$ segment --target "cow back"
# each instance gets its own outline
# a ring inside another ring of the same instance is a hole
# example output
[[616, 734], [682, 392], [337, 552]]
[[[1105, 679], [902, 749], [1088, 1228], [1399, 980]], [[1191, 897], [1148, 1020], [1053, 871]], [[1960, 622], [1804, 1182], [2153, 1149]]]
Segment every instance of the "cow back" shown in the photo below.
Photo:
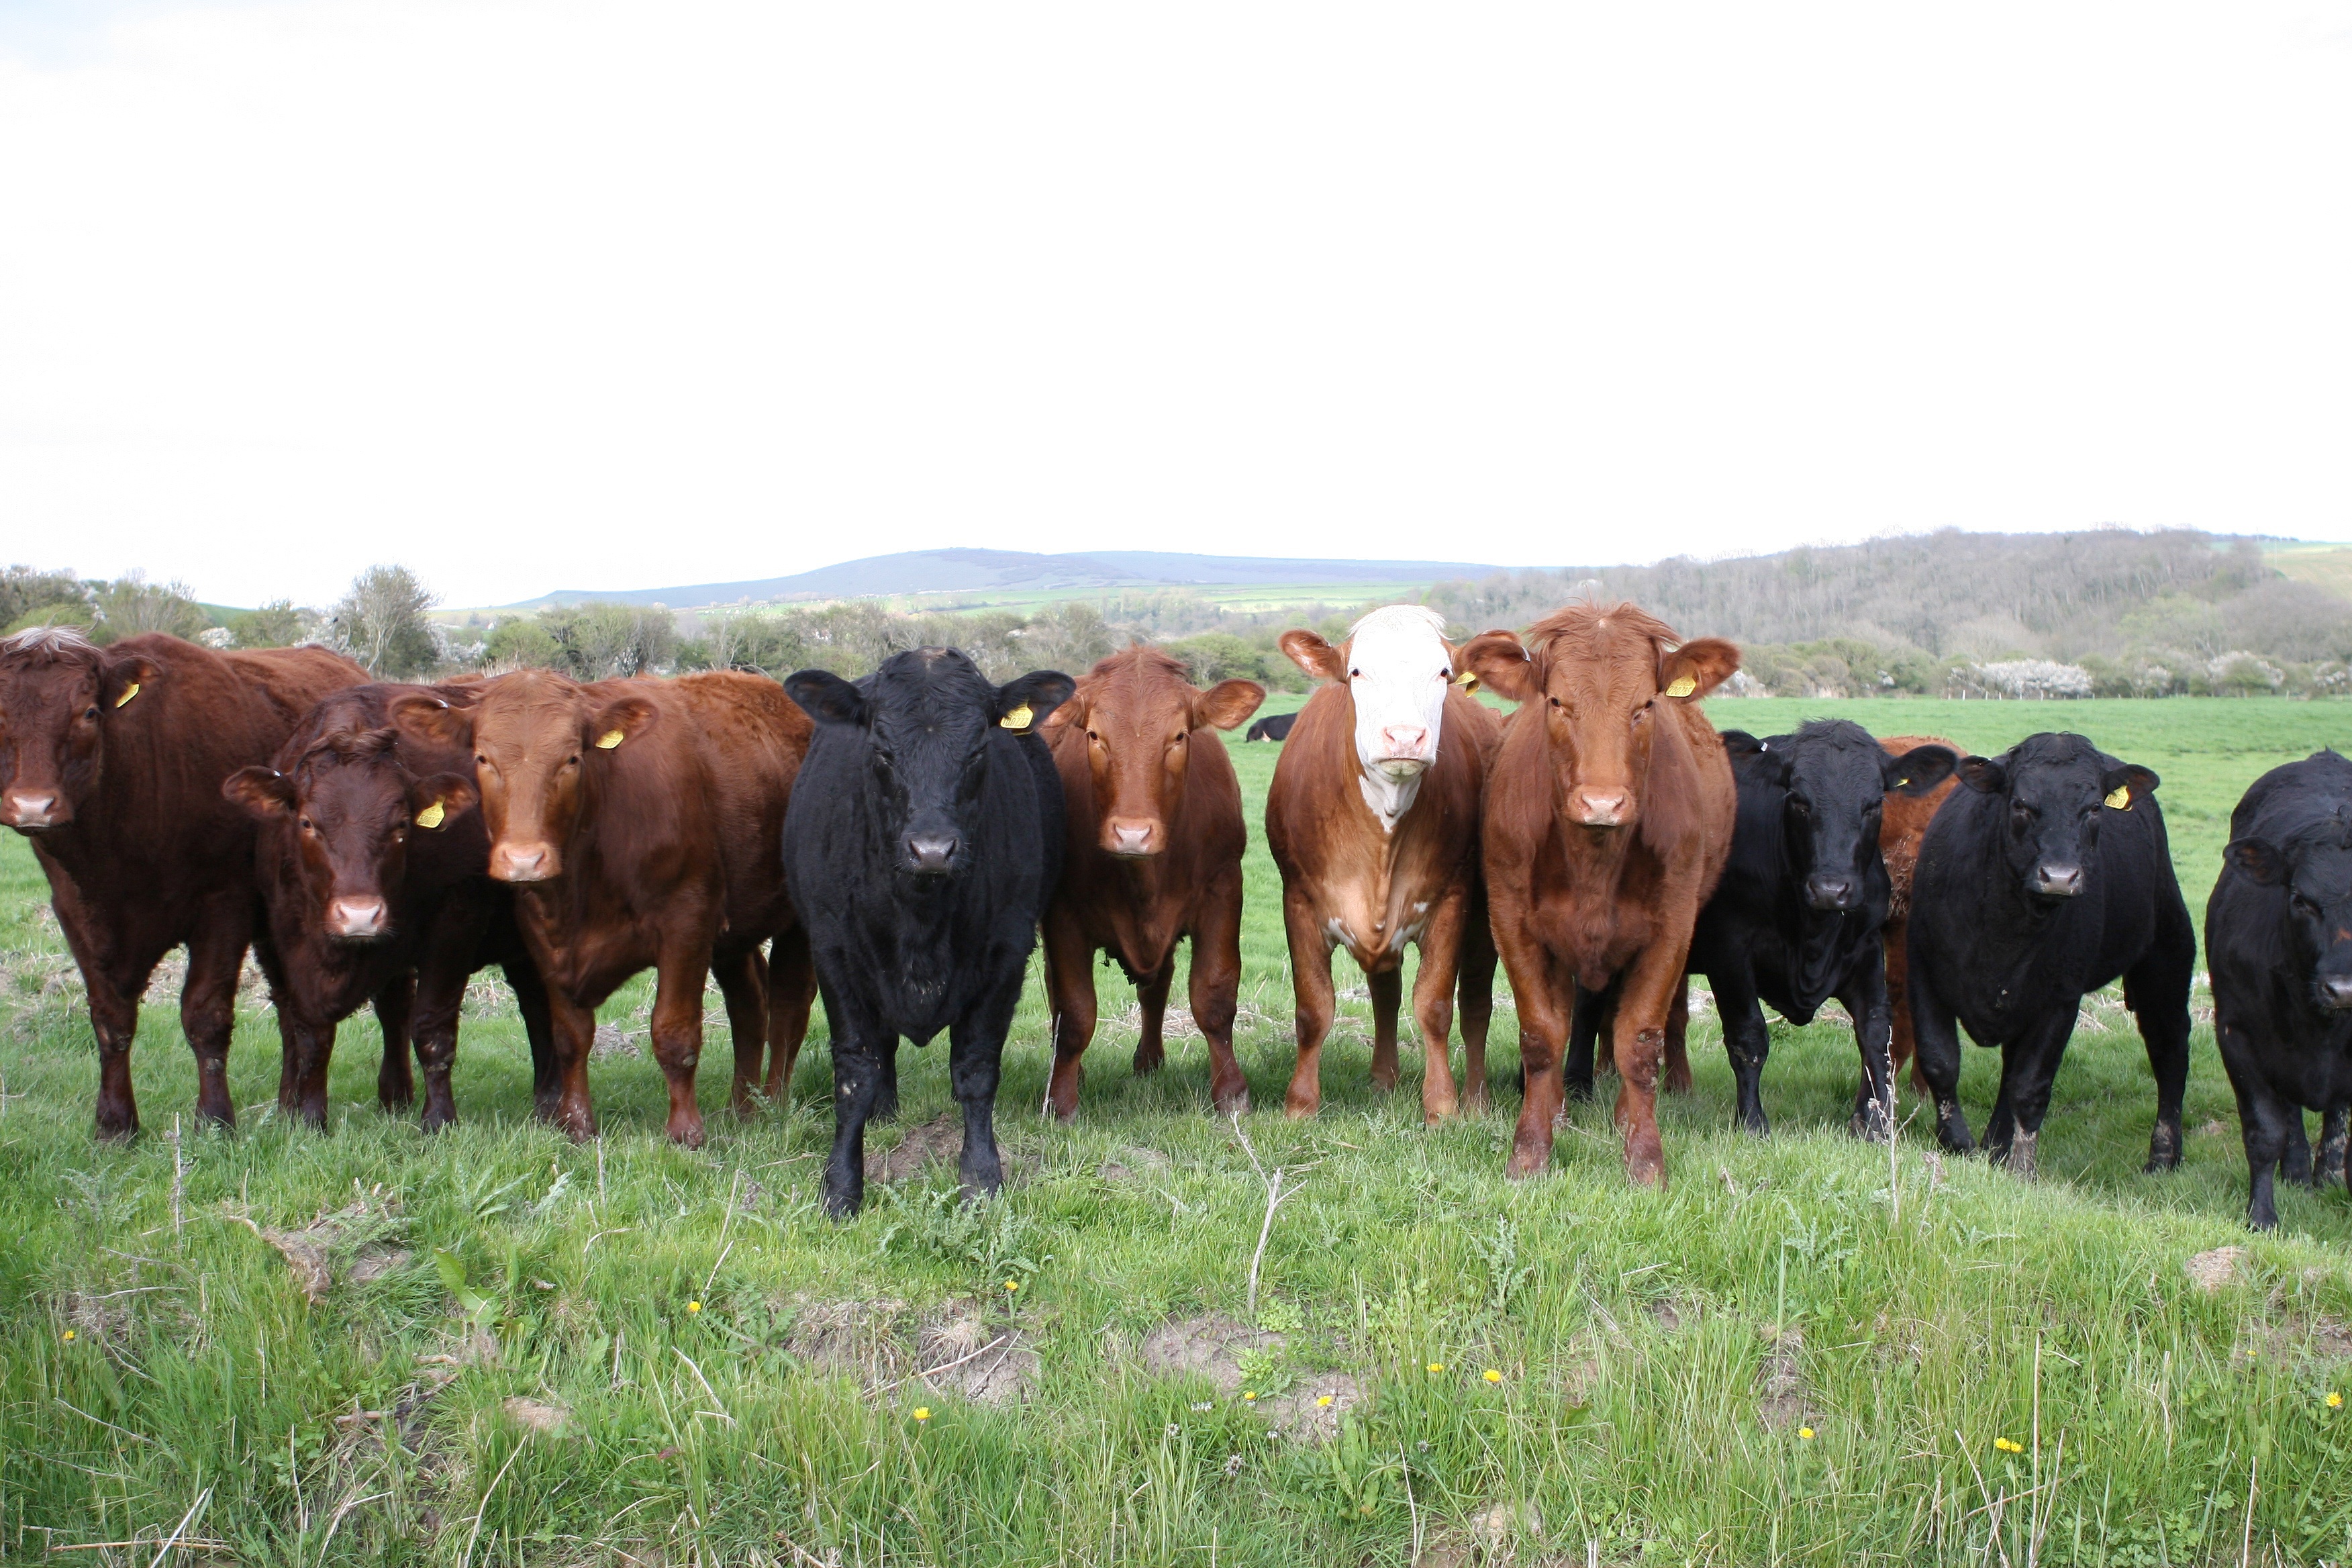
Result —
[[[1885, 795], [1881, 826], [1881, 845], [1890, 886], [1889, 924], [1898, 924], [1908, 917], [1920, 842], [1937, 810], [1959, 784], [1954, 774], [1917, 797], [1892, 790]], [[1880, 744], [1891, 754], [1899, 756], [1922, 745], [1940, 745], [1952, 750], [1956, 756], [1967, 756], [1968, 749], [1946, 738], [1927, 735], [1881, 737]]]

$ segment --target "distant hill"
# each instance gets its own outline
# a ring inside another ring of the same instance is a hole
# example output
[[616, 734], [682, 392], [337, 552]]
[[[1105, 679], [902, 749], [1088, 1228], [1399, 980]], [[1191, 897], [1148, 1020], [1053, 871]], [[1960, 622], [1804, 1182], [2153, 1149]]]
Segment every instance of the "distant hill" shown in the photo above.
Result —
[[716, 605], [959, 593], [1051, 593], [1058, 590], [1147, 589], [1246, 584], [1412, 584], [1490, 575], [1502, 568], [1462, 562], [1374, 561], [1204, 555], [1158, 552], [1109, 551], [1076, 554], [1050, 554], [982, 549], [941, 549], [862, 558], [784, 577], [613, 591], [562, 589], [502, 609], [524, 611], [593, 602], [690, 608]]

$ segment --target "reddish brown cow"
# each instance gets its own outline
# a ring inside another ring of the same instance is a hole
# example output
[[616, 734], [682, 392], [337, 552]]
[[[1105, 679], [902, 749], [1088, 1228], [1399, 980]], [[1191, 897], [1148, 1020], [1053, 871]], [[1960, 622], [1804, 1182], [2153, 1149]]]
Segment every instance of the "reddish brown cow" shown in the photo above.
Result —
[[1265, 812], [1268, 844], [1283, 879], [1285, 922], [1294, 981], [1297, 1061], [1285, 1107], [1294, 1118], [1313, 1115], [1320, 1106], [1319, 1056], [1334, 1014], [1332, 952], [1343, 944], [1366, 973], [1374, 1012], [1373, 1084], [1383, 1090], [1395, 1085], [1402, 957], [1408, 944], [1421, 950], [1412, 1003], [1424, 1050], [1423, 1117], [1433, 1123], [1460, 1108], [1448, 1055], [1457, 981], [1465, 1051], [1464, 1097], [1475, 1111], [1488, 1106], [1485, 1055], [1495, 963], [1479, 868], [1479, 805], [1488, 759], [1501, 734], [1501, 719], [1455, 683], [1454, 651], [1444, 641], [1442, 618], [1423, 607], [1401, 605], [1366, 616], [1337, 649], [1311, 630], [1286, 632], [1280, 646], [1301, 668], [1323, 682], [1298, 715], [1276, 765]]
[[[1883, 931], [1892, 1024], [1892, 1064], [1897, 1073], [1914, 1056], [1915, 1047], [1907, 996], [1908, 970], [1906, 935], [1913, 882], [1921, 839], [1938, 805], [1959, 785], [1957, 773], [1916, 798], [1897, 790], [1886, 794], [1882, 820], [1881, 847], [1892, 889], [1889, 911]], [[1892, 754], [1902, 755], [1924, 744], [1948, 747], [1958, 756], [1968, 756], [1968, 750], [1948, 740], [1926, 736], [1883, 737], [1880, 744]], [[1932, 1093], [1915, 1062], [1912, 1075], [1915, 1089], [1924, 1097]]]
[[101, 1064], [95, 1127], [100, 1137], [130, 1137], [140, 1127], [129, 1064], [140, 999], [159, 961], [175, 945], [190, 950], [180, 1015], [198, 1066], [198, 1120], [227, 1124], [235, 1120], [225, 1073], [237, 983], [247, 946], [259, 939], [252, 823], [220, 794], [222, 781], [238, 766], [268, 761], [309, 710], [331, 691], [366, 680], [363, 669], [319, 647], [226, 654], [156, 633], [98, 647], [72, 630], [43, 628], [0, 640], [0, 822], [28, 837], [52, 888], [54, 907], [85, 983]]
[[[471, 749], [489, 846], [489, 876], [515, 886], [517, 918], [548, 992], [554, 1034], [555, 1093], [541, 1110], [577, 1139], [596, 1131], [585, 1073], [598, 1007], [626, 978], [650, 966], [658, 971], [651, 1041], [669, 1086], [668, 1136], [690, 1147], [703, 1142], [703, 1122], [694, 1094], [706, 977], [715, 977], [725, 999], [736, 1053], [731, 1104], [749, 1114], [765, 1046], [772, 1048], [766, 1092], [778, 1098], [787, 1090], [814, 991], [806, 940], [785, 893], [780, 847], [784, 811], [812, 731], [811, 721], [773, 680], [736, 672], [579, 684], [544, 671], [524, 670], [487, 682], [471, 710], [415, 697], [392, 704], [394, 723], [423, 740]], [[776, 938], [775, 974], [767, 974], [758, 949]]]
[[293, 1043], [281, 1086], [281, 1105], [316, 1126], [325, 1124], [328, 1072], [339, 1021], [372, 1001], [384, 1034], [378, 1098], [386, 1110], [411, 1101], [410, 1039], [427, 1080], [423, 1128], [431, 1132], [456, 1120], [450, 1083], [460, 1007], [469, 975], [491, 963], [501, 964], [520, 1005], [542, 1097], [553, 1092], [547, 997], [513, 919], [511, 890], [488, 878], [488, 839], [475, 805], [471, 754], [390, 728], [390, 704], [410, 697], [469, 706], [479, 686], [370, 685], [335, 693], [313, 710], [268, 766], [241, 768], [222, 787], [259, 823], [256, 864], [278, 962], [272, 993]]
[[1738, 649], [1713, 637], [1678, 646], [1672, 629], [1633, 605], [1577, 603], [1530, 627], [1526, 648], [1510, 632], [1486, 632], [1463, 649], [1463, 661], [1496, 693], [1523, 704], [1498, 746], [1484, 801], [1484, 859], [1495, 937], [1516, 997], [1527, 1089], [1506, 1174], [1523, 1178], [1547, 1166], [1563, 1095], [1562, 1049], [1578, 986], [1596, 994], [1622, 978], [1612, 1030], [1620, 1086], [1616, 1112], [1628, 1178], [1646, 1185], [1663, 1180], [1664, 1164], [1654, 1105], [1669, 1010], [1680, 986], [1696, 915], [1723, 871], [1737, 813], [1734, 780], [1720, 741], [1697, 701], [1738, 668]]
[[1162, 1023], [1179, 940], [1190, 937], [1189, 994], [1193, 1020], [1208, 1041], [1213, 1103], [1220, 1114], [1248, 1109], [1248, 1089], [1231, 1047], [1240, 974], [1241, 863], [1246, 839], [1238, 781], [1223, 742], [1211, 732], [1245, 722], [1266, 695], [1261, 685], [1234, 679], [1202, 692], [1186, 682], [1182, 664], [1158, 649], [1139, 644], [1099, 661], [1044, 726], [1065, 791], [1068, 846], [1061, 882], [1045, 920], [1046, 977], [1056, 1049], [1045, 1108], [1065, 1121], [1076, 1114], [1082, 1058], [1097, 1023], [1093, 955], [1107, 951], [1137, 986], [1142, 1022], [1133, 1070], [1155, 1071], [1163, 1062]]

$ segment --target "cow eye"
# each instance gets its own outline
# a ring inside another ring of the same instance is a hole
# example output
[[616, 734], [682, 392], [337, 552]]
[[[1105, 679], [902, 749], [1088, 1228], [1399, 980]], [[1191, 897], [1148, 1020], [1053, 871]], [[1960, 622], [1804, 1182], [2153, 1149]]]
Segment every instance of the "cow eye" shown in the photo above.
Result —
[[1560, 708], [1562, 705], [1557, 697], [1548, 697], [1548, 701], [1552, 708], [1557, 709]]
[[315, 824], [307, 817], [299, 818], [299, 826], [305, 832], [315, 832]]
[[1793, 815], [1802, 817], [1810, 816], [1812, 809], [1809, 802], [1802, 797], [1792, 795], [1788, 800], [1789, 808]]
[[95, 721], [100, 718], [100, 710], [93, 704], [86, 711], [84, 716], [86, 720]]
[[1361, 672], [1360, 668], [1351, 668], [1349, 672], [1349, 676], [1351, 679], [1361, 679]]
[[2316, 904], [2298, 892], [2291, 894], [2291, 900], [2295, 912], [2304, 918], [2315, 921], [2322, 918], [2322, 911]]

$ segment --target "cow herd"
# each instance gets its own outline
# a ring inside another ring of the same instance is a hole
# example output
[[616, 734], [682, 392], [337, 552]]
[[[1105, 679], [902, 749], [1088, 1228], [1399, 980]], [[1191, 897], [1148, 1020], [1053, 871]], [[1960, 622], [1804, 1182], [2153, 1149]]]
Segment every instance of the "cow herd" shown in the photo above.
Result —
[[[1138, 644], [1078, 678], [1040, 670], [998, 685], [952, 648], [899, 652], [862, 679], [729, 672], [580, 684], [538, 669], [429, 686], [383, 684], [324, 648], [223, 654], [156, 634], [101, 646], [52, 628], [0, 640], [0, 821], [31, 839], [88, 992], [100, 1063], [98, 1135], [138, 1131], [129, 1061], [140, 996], [166, 952], [189, 950], [181, 1022], [198, 1065], [198, 1118], [233, 1121], [225, 1070], [238, 973], [250, 947], [269, 985], [281, 1039], [280, 1109], [322, 1127], [336, 1027], [364, 1005], [382, 1024], [381, 1102], [408, 1105], [422, 1066], [426, 1130], [448, 1124], [460, 1005], [473, 973], [497, 964], [513, 987], [532, 1052], [536, 1112], [579, 1139], [597, 1131], [587, 1071], [598, 1008], [633, 974], [656, 972], [650, 1041], [669, 1089], [668, 1136], [703, 1141], [695, 1088], [708, 982], [727, 1008], [738, 1114], [785, 1095], [817, 994], [829, 1021], [836, 1130], [823, 1195], [842, 1216], [861, 1205], [865, 1125], [896, 1110], [898, 1044], [947, 1035], [968, 1190], [1001, 1184], [992, 1121], [1003, 1046], [1040, 937], [1055, 1056], [1045, 1110], [1076, 1116], [1102, 959], [1134, 985], [1142, 1021], [1134, 1069], [1158, 1068], [1179, 943], [1218, 1114], [1250, 1104], [1233, 1040], [1242, 961], [1244, 800], [1223, 742], [1265, 698], [1245, 679], [1195, 689], [1177, 659]], [[1635, 605], [1577, 603], [1529, 627], [1450, 643], [1435, 613], [1407, 605], [1373, 611], [1340, 642], [1294, 630], [1281, 647], [1318, 686], [1298, 714], [1252, 730], [1281, 744], [1263, 825], [1282, 880], [1297, 1047], [1286, 1111], [1317, 1112], [1340, 948], [1363, 970], [1372, 1005], [1374, 1084], [1396, 1082], [1405, 950], [1412, 948], [1426, 1120], [1488, 1106], [1485, 1049], [1498, 962], [1517, 1013], [1522, 1099], [1506, 1172], [1542, 1171], [1564, 1103], [1612, 1065], [1624, 1172], [1641, 1184], [1664, 1176], [1655, 1093], [1687, 1089], [1688, 983], [1704, 975], [1720, 1010], [1742, 1125], [1764, 1134], [1765, 1005], [1801, 1024], [1835, 1000], [1852, 1021], [1861, 1061], [1852, 1130], [1887, 1138], [1906, 1058], [1947, 1149], [1975, 1146], [1958, 1099], [1960, 1027], [2004, 1058], [1986, 1150], [2026, 1177], [2083, 997], [2119, 978], [2158, 1085], [2148, 1170], [2179, 1163], [2197, 937], [2174, 872], [2154, 775], [2071, 734], [2040, 733], [1991, 758], [1926, 736], [1878, 739], [1843, 720], [1764, 738], [1715, 730], [1700, 703], [1740, 662], [1729, 642], [1685, 640]], [[2206, 921], [2218, 1041], [2240, 1107], [2256, 1226], [2275, 1224], [2273, 1179], [2342, 1179], [2352, 1087], [2352, 763], [2326, 752], [2266, 773], [2241, 802]], [[2303, 1110], [2326, 1117], [2315, 1157]]]

